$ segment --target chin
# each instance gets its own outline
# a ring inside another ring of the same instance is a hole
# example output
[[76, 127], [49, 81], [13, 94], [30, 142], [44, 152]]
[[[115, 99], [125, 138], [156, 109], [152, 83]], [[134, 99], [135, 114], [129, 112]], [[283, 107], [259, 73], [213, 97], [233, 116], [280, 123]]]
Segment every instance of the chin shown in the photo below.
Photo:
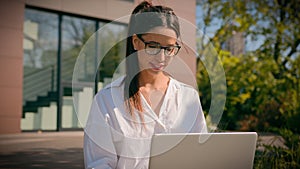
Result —
[[164, 69], [158, 69], [160, 70], [156, 69], [149, 69], [149, 72], [153, 74], [159, 74], [164, 73]]
[[143, 70], [149, 74], [153, 75], [157, 75], [163, 73], [164, 72], [163, 69], [159, 70], [151, 68], [149, 69], [148, 69]]

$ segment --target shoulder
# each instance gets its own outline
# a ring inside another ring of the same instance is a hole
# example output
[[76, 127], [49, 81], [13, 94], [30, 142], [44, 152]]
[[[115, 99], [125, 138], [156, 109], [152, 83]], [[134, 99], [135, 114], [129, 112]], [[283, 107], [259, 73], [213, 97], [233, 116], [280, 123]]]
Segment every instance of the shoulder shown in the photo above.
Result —
[[176, 85], [177, 91], [176, 89], [177, 97], [180, 101], [178, 102], [181, 103], [181, 106], [188, 106], [190, 107], [186, 109], [189, 110], [196, 107], [196, 109], [198, 109], [200, 105], [201, 108], [201, 103], [199, 93], [199, 91], [192, 86], [174, 79], [173, 78], [173, 83], [175, 87]]
[[124, 82], [125, 76], [121, 76], [121, 77], [116, 78], [118, 79], [112, 79], [114, 80], [103, 88], [104, 89], [117, 88], [122, 86]]
[[185, 83], [179, 81], [175, 79], [171, 78], [172, 81], [175, 87], [183, 92], [187, 92], [198, 93], [198, 91], [192, 86]]

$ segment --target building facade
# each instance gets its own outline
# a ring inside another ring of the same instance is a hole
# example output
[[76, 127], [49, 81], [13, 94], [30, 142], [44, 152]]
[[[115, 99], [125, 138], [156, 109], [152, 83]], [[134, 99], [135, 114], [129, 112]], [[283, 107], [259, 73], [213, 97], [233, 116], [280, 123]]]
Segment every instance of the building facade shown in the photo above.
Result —
[[[122, 38], [126, 33], [128, 21], [125, 16], [129, 16], [132, 10], [141, 0], [90, 0], [86, 1], [80, 0], [1, 0], [0, 5], [1, 20], [0, 27], [1, 44], [0, 51], [0, 101], [0, 134], [13, 133], [18, 133], [22, 131], [49, 130], [68, 130], [81, 129], [84, 125], [87, 110], [95, 93], [111, 80], [111, 76], [115, 71], [118, 61], [124, 57], [124, 42]], [[196, 0], [190, 0], [183, 2], [179, 0], [153, 0], [153, 3], [172, 7], [178, 16], [187, 22], [195, 25]], [[182, 23], [183, 41], [187, 42], [186, 52], [190, 51], [188, 56], [181, 57], [193, 74], [196, 69], [196, 58], [192, 54], [195, 49], [195, 29]], [[79, 55], [85, 55], [83, 48], [87, 51], [94, 51], [93, 55], [98, 56], [108, 44], [115, 44], [107, 54], [107, 59], [102, 61], [100, 65], [95, 65], [98, 57], [85, 57], [78, 69], [75, 82], [73, 77]], [[190, 78], [186, 78], [186, 72], [181, 70], [174, 70], [182, 81], [190, 82]], [[100, 28], [103, 36], [94, 35]], [[95, 45], [91, 48], [85, 46], [88, 42]], [[122, 67], [118, 71], [122, 72]]]

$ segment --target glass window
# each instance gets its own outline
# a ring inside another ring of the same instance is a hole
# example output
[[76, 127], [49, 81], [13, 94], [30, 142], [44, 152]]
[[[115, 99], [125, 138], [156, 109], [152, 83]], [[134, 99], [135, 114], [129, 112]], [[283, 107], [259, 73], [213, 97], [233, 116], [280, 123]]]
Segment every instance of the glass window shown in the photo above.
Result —
[[[81, 72], [80, 70], [79, 80], [72, 83], [73, 72], [75, 64], [80, 52], [88, 39], [92, 36], [96, 29], [96, 21], [75, 17], [67, 16], [63, 16], [62, 25], [62, 75], [61, 73], [63, 90], [64, 90], [62, 114], [62, 128], [80, 128], [84, 126], [78, 120], [78, 118], [86, 118], [84, 117], [80, 117], [86, 115], [81, 110], [91, 103], [93, 97], [95, 82], [91, 80], [94, 75], [96, 70], [95, 61], [95, 57], [85, 57], [83, 64], [79, 65]], [[74, 105], [72, 96], [76, 97]], [[91, 48], [90, 50], [95, 50], [95, 48]]]
[[[23, 117], [21, 120], [21, 130], [56, 130], [58, 126], [63, 129], [72, 128], [81, 128], [85, 125], [84, 123], [95, 92], [95, 75], [98, 75], [98, 89], [110, 82], [114, 73], [123, 74], [126, 68], [122, 67], [116, 71], [115, 70], [125, 55], [125, 38], [127, 26], [121, 24], [115, 23], [106, 24], [95, 19], [89, 19], [61, 14], [57, 14], [29, 8], [25, 10], [24, 25], [24, 71], [23, 94]], [[57, 100], [58, 96], [57, 92], [58, 64], [58, 53], [61, 57], [61, 83], [60, 85], [63, 90], [62, 106], [61, 123], [57, 125], [57, 117], [58, 113]], [[74, 67], [78, 57], [81, 53], [87, 57], [80, 58], [79, 73], [76, 73], [76, 80], [72, 82]], [[102, 31], [99, 36], [93, 36], [97, 27], [103, 27]], [[97, 61], [99, 55], [105, 56], [98, 68]], [[62, 39], [61, 46], [59, 46], [59, 32]], [[92, 45], [86, 45], [87, 40]], [[61, 23], [61, 29], [58, 27]], [[60, 21], [59, 17], [63, 18]]]
[[[100, 64], [99, 71], [99, 81], [104, 84], [101, 86], [104, 86], [111, 81], [112, 76], [115, 74], [118, 76], [118, 74], [121, 74], [125, 72], [125, 67], [122, 67], [115, 72], [121, 61], [124, 59], [126, 50], [126, 39], [121, 39], [127, 36], [127, 26], [114, 23], [105, 24], [105, 23], [100, 22], [99, 25], [101, 31], [102, 32], [98, 31], [99, 37], [98, 42], [99, 40], [100, 55], [104, 57]], [[107, 54], [103, 52], [108, 51]], [[109, 47], [114, 46], [111, 48]]]
[[[23, 130], [50, 129], [55, 129], [56, 125], [56, 112], [42, 113], [42, 106], [50, 106], [56, 97], [54, 93], [56, 90], [56, 77], [57, 61], [58, 39], [58, 15], [31, 9], [26, 9], [25, 12], [23, 34], [24, 32], [23, 47], [24, 54], [23, 77], [23, 112], [30, 112], [25, 114], [29, 120], [22, 119], [21, 126]], [[47, 98], [48, 99], [47, 103], [43, 102], [42, 100]], [[48, 118], [45, 123], [45, 118]]]
[[27, 67], [34, 68], [44, 68], [50, 65], [56, 65], [58, 42], [58, 15], [54, 14], [31, 9], [25, 9], [24, 33], [24, 39], [23, 43], [24, 47], [23, 46], [24, 52], [24, 67], [29, 68]]
[[[71, 81], [74, 67], [77, 58], [82, 48], [85, 43], [95, 31], [96, 23], [95, 21], [80, 18], [67, 16], [63, 16], [62, 29], [62, 33], [63, 37], [62, 42], [62, 77], [63, 81]], [[86, 76], [91, 76], [94, 74], [95, 68], [93, 64], [95, 62], [92, 60], [86, 60], [85, 65], [83, 65], [83, 70], [82, 79], [83, 81]]]

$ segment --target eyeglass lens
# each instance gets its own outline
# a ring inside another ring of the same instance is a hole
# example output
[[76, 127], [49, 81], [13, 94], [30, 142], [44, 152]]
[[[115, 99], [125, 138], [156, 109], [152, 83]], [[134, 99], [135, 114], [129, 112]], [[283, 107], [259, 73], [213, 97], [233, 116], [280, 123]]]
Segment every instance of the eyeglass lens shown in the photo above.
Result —
[[178, 53], [179, 49], [179, 47], [177, 46], [171, 46], [163, 47], [159, 44], [158, 43], [154, 43], [150, 42], [151, 43], [145, 43], [145, 47], [146, 53], [150, 54], [151, 55], [155, 55], [159, 53], [160, 53], [161, 49], [164, 49], [164, 54], [167, 56], [174, 56]]
[[145, 50], [147, 54], [154, 55], [158, 55], [156, 54], [160, 53], [161, 49], [164, 49], [164, 54], [167, 56], [171, 56], [169, 57], [177, 55], [178, 51], [179, 53], [180, 47], [179, 45], [175, 46], [168, 46], [164, 47], [159, 44], [160, 43], [154, 42], [146, 42], [141, 36], [141, 35], [136, 36], [145, 44]]

